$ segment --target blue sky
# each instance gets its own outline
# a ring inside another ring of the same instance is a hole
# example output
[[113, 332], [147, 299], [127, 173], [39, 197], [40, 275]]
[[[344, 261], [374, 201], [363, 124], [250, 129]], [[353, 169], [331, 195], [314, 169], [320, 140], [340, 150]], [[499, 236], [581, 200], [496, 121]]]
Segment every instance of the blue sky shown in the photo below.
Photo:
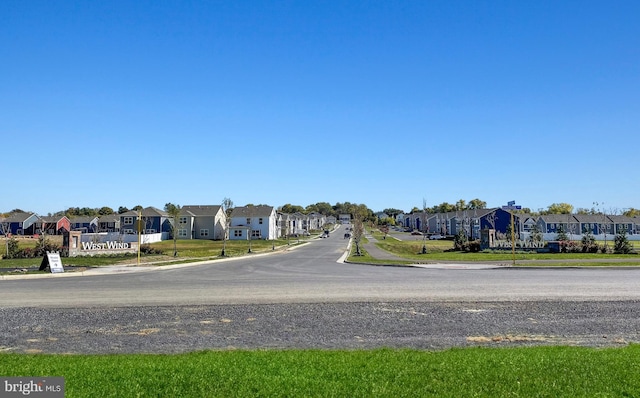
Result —
[[375, 211], [390, 207], [408, 210], [425, 202], [429, 206], [479, 198], [493, 208], [511, 200], [534, 210], [561, 202], [591, 209], [595, 201], [607, 209], [640, 208], [637, 170], [640, 160], [640, 1], [173, 1], [4, 1], [0, 3], [0, 128], [4, 174], [0, 212], [18, 208], [44, 214], [74, 207], [164, 206], [168, 201], [177, 204], [218, 204], [227, 196], [237, 204], [306, 205], [318, 202], [362, 202]]

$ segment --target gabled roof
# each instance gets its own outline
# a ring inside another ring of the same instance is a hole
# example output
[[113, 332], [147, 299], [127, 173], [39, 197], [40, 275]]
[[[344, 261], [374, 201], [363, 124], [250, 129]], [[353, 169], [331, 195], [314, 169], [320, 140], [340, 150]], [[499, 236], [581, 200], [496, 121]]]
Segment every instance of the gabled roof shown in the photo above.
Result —
[[120, 222], [120, 214], [109, 214], [111, 215], [106, 215], [100, 216], [98, 221], [101, 223], [110, 222]]
[[213, 216], [217, 215], [220, 210], [221, 206], [219, 205], [186, 205], [181, 207], [181, 214], [186, 213], [184, 214], [189, 214], [193, 216]]
[[274, 206], [260, 205], [255, 206], [250, 206], [238, 207], [234, 208], [231, 214], [231, 217], [246, 217], [244, 218], [253, 217], [267, 217], [271, 215], [274, 209]]
[[[148, 207], [141, 210], [141, 216], [146, 217], [169, 217], [169, 214], [164, 211], [157, 208], [150, 206], [152, 207]], [[138, 211], [134, 210], [130, 210], [130, 211], [120, 214], [120, 217], [125, 216], [134, 216], [134, 217], [138, 216]]]
[[88, 224], [95, 221], [97, 222], [98, 218], [97, 216], [78, 216], [70, 218], [70, 222], [73, 223]]
[[600, 214], [575, 214], [574, 217], [578, 222], [583, 223], [609, 223], [610, 221], [607, 217]]
[[64, 216], [49, 216], [45, 217], [40, 217], [40, 221], [48, 223], [56, 223], [66, 218], [68, 220], [69, 220], [68, 217]]
[[4, 219], [3, 222], [11, 222], [9, 223], [18, 222], [23, 222], [25, 221], [29, 218], [35, 215], [35, 213], [20, 212], [17, 212], [9, 214], [9, 216]]
[[623, 223], [632, 224], [638, 221], [637, 220], [637, 219], [622, 215], [609, 215], [611, 216], [607, 216], [612, 222], [617, 223]]
[[578, 221], [573, 215], [569, 214], [548, 214], [546, 215], [542, 215], [538, 216], [538, 219], [541, 220], [546, 223], [577, 223]]

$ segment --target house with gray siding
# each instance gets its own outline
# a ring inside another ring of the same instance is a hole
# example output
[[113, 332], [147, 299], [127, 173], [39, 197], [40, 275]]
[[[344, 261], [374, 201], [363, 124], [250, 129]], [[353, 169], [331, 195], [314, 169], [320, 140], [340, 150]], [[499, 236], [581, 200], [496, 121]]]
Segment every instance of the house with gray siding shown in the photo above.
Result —
[[220, 240], [224, 238], [226, 226], [226, 216], [221, 205], [187, 205], [182, 207], [177, 222], [175, 229], [178, 239], [197, 239]]

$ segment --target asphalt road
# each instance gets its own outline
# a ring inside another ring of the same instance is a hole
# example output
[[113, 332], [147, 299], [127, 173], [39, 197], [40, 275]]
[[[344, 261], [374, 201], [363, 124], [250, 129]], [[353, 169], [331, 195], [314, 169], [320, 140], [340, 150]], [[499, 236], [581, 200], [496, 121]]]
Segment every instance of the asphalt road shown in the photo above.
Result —
[[305, 246], [283, 253], [202, 264], [132, 272], [112, 272], [101, 275], [70, 276], [0, 280], [0, 350], [16, 352], [179, 352], [203, 349], [255, 348], [357, 348], [388, 347], [438, 348], [472, 345], [570, 344], [597, 346], [640, 342], [640, 269], [631, 268], [495, 269], [434, 269], [346, 264], [337, 261], [345, 251], [347, 243], [339, 230], [328, 239], [318, 239]]

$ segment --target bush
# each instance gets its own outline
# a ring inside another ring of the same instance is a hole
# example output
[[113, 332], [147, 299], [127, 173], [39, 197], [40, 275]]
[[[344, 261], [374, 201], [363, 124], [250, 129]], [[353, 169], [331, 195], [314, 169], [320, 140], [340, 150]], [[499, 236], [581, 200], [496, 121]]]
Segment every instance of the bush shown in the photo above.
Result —
[[39, 237], [32, 257], [40, 257], [44, 256], [48, 252], [59, 252], [63, 249], [52, 242], [43, 235]]
[[626, 233], [620, 233], [615, 236], [614, 247], [614, 253], [628, 254], [631, 252], [632, 248], [631, 244], [628, 240]]
[[466, 249], [470, 252], [479, 252], [481, 247], [480, 242], [480, 240], [475, 240], [468, 243], [468, 249]]
[[18, 244], [18, 240], [14, 237], [10, 237], [7, 243], [7, 248], [8, 250], [7, 253], [2, 257], [8, 259], [18, 258], [19, 251]]
[[163, 254], [163, 250], [155, 248], [148, 244], [145, 244], [140, 246], [140, 251], [142, 254], [149, 255], [159, 255]]

